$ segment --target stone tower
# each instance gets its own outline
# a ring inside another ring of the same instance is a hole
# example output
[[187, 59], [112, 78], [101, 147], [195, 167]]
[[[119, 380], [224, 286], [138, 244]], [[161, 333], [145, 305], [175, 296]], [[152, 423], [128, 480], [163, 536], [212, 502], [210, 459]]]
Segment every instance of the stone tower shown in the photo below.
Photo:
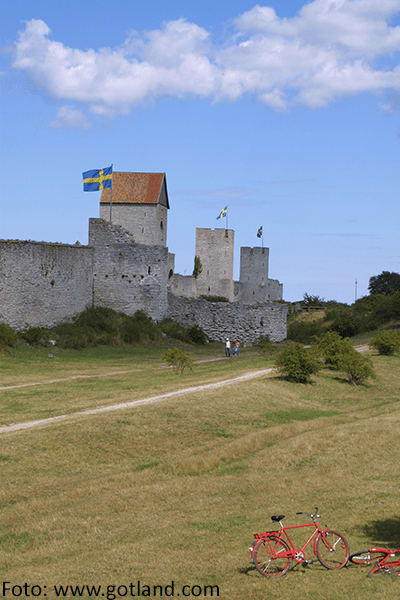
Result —
[[[113, 172], [112, 207], [112, 224], [121, 226], [132, 234], [136, 243], [152, 246], [166, 246], [167, 230], [167, 214], [169, 207], [166, 179], [165, 173], [117, 172]], [[110, 189], [103, 189], [100, 200], [100, 218], [110, 222]]]
[[282, 285], [277, 281], [268, 278], [269, 260], [269, 248], [253, 247], [241, 247], [240, 262], [240, 293], [239, 297], [240, 301], [250, 303], [282, 299]]
[[196, 228], [196, 249], [195, 253], [200, 259], [202, 266], [202, 271], [197, 279], [197, 291], [198, 295], [217, 296], [227, 297], [230, 302], [234, 297], [233, 274], [234, 238], [234, 230], [200, 228]]

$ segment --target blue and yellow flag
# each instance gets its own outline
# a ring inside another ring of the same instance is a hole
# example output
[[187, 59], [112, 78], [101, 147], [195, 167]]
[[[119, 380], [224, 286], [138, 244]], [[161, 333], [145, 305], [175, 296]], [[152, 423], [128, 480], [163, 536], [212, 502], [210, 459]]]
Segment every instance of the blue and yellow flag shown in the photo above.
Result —
[[226, 206], [220, 213], [217, 217], [216, 220], [217, 218], [217, 220], [227, 216], [227, 210], [228, 206]]
[[97, 191], [101, 190], [105, 188], [112, 188], [112, 166], [103, 169], [95, 170], [90, 170], [83, 173], [83, 191]]
[[260, 238], [262, 237], [263, 233], [263, 226], [260, 226], [257, 232], [257, 237]]

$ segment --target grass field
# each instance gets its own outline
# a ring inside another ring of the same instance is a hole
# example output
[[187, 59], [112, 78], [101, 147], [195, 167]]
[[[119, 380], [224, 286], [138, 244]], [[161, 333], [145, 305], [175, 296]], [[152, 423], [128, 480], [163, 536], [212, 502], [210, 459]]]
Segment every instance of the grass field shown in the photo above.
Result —
[[[316, 504], [323, 516], [322, 523], [343, 532], [353, 552], [378, 543], [400, 548], [399, 468], [400, 460], [400, 357], [372, 356], [378, 378], [365, 386], [350, 386], [340, 374], [327, 370], [315, 377], [312, 386], [289, 383], [274, 375], [214, 391], [195, 393], [155, 405], [77, 419], [32, 430], [5, 434], [0, 437], [1, 506], [0, 535], [0, 561], [3, 580], [47, 586], [47, 598], [54, 599], [53, 584], [79, 584], [126, 585], [140, 581], [151, 586], [175, 583], [175, 587], [218, 585], [221, 598], [286, 599], [301, 597], [320, 599], [397, 598], [400, 582], [389, 577], [371, 581], [362, 567], [351, 567], [332, 573], [315, 563], [304, 569], [298, 566], [281, 579], [271, 581], [256, 574], [247, 549], [254, 533], [271, 528], [270, 514], [286, 514], [285, 524], [300, 523], [295, 511], [312, 511]], [[180, 378], [162, 365], [162, 348], [131, 349], [121, 348], [59, 353], [50, 361], [45, 351], [0, 357], [0, 387], [66, 378], [81, 374], [97, 376], [120, 370], [128, 373], [0, 391], [0, 425], [74, 411], [81, 408], [141, 398], [151, 394], [224, 379], [269, 365], [254, 352], [245, 353], [238, 359], [201, 363]], [[204, 360], [222, 352], [216, 346], [194, 351], [194, 360]], [[207, 595], [196, 588], [193, 597], [212, 597], [209, 589]]]

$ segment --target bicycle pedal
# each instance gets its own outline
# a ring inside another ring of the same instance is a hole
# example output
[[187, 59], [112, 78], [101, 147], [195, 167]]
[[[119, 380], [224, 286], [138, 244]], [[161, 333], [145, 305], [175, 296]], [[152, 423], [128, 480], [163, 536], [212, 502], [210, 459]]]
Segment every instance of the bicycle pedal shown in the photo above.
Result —
[[303, 561], [302, 565], [303, 567], [307, 567], [308, 565], [313, 563], [313, 560], [307, 560]]

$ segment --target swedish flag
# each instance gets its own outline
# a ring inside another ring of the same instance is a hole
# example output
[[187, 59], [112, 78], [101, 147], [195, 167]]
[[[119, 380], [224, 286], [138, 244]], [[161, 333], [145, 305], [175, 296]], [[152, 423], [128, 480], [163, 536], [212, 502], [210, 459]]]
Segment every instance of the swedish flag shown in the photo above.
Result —
[[220, 213], [217, 217], [217, 220], [227, 216], [227, 207], [228, 209], [227, 205]]
[[263, 226], [260, 226], [257, 232], [257, 237], [260, 238], [262, 237], [263, 233]]
[[83, 179], [83, 191], [97, 191], [101, 190], [105, 188], [112, 188], [112, 166], [103, 169], [95, 170], [90, 170], [82, 173]]

